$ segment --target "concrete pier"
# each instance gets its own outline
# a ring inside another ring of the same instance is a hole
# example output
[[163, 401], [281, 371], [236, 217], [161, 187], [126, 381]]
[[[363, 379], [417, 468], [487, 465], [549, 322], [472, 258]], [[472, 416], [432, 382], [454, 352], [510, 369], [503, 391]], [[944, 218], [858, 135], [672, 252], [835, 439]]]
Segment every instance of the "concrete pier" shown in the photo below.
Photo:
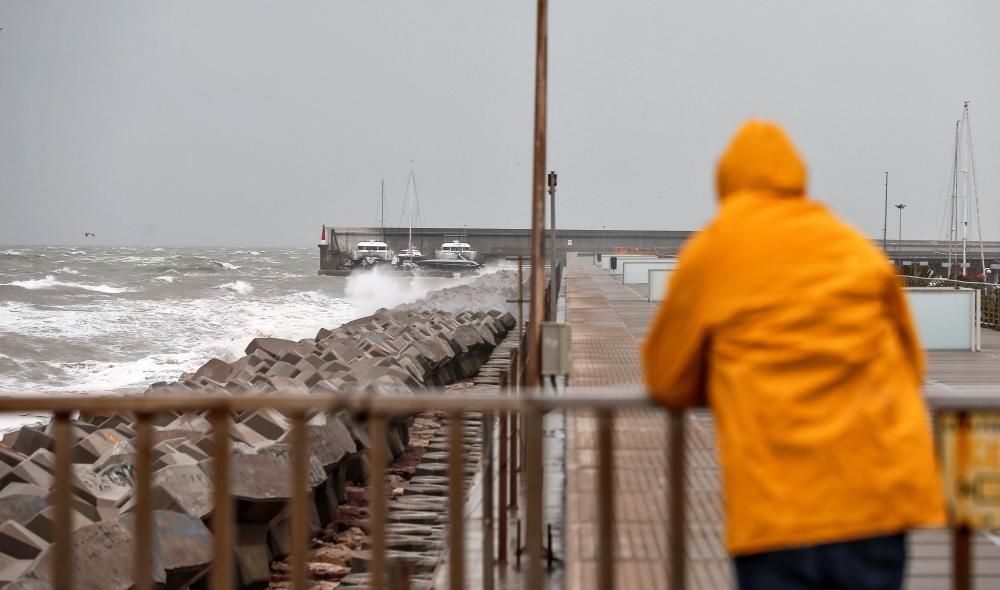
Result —
[[[666, 501], [666, 420], [663, 413], [650, 410], [618, 413], [614, 430], [614, 494], [617, 523], [614, 554], [617, 587], [635, 589], [667, 588]], [[589, 257], [568, 256], [567, 319], [573, 325], [573, 386], [606, 388], [608, 392], [632, 393], [641, 388], [641, 370], [637, 349], [656, 308], [645, 300], [645, 286], [625, 285], [594, 265]], [[690, 413], [686, 440], [688, 571], [689, 588], [711, 590], [734, 588], [731, 566], [722, 541], [723, 526], [721, 484], [711, 413], [703, 411]], [[598, 555], [596, 489], [596, 419], [579, 415], [567, 418], [566, 469], [566, 588], [599, 588], [595, 575]], [[1000, 332], [983, 330], [983, 352], [937, 352], [929, 354], [929, 381], [957, 388], [1000, 381]], [[951, 587], [951, 545], [949, 530], [926, 530], [910, 534], [906, 590], [931, 590]], [[1000, 547], [984, 535], [976, 535], [973, 545], [974, 588], [1000, 588]]]

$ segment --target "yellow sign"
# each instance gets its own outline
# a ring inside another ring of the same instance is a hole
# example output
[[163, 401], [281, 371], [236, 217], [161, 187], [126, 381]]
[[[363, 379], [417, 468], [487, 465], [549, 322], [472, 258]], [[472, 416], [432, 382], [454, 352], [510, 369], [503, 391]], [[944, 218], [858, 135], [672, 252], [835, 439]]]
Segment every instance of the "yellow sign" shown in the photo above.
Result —
[[979, 529], [1000, 529], [1000, 412], [942, 412], [938, 415], [937, 422], [940, 443], [941, 461], [946, 495], [953, 523]]

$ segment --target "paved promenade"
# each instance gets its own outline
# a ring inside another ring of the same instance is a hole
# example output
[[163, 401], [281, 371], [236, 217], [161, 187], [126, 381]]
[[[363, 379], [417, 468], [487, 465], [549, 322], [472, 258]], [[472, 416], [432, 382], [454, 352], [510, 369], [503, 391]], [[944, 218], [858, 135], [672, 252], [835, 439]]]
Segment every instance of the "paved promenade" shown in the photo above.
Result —
[[[616, 565], [617, 587], [632, 589], [666, 589], [666, 420], [664, 414], [656, 411], [630, 411], [617, 415], [615, 431]], [[624, 393], [642, 387], [637, 347], [656, 308], [644, 299], [645, 287], [623, 286], [619, 279], [592, 265], [589, 257], [568, 256], [567, 319], [572, 325], [573, 387], [603, 386]], [[734, 588], [730, 565], [722, 543], [722, 510], [719, 470], [715, 452], [712, 419], [706, 411], [691, 415], [687, 439], [688, 540], [688, 579], [690, 588], [716, 590]], [[596, 482], [596, 423], [589, 415], [576, 415], [567, 418], [566, 478], [566, 588], [596, 588], [597, 539]], [[929, 360], [930, 379], [948, 385], [959, 386], [1000, 382], [1000, 333], [983, 330], [984, 353], [934, 353]], [[941, 589], [950, 587], [950, 543], [947, 531], [923, 531], [911, 535], [907, 590]], [[981, 534], [974, 542], [975, 589], [1000, 588], [1000, 548]]]

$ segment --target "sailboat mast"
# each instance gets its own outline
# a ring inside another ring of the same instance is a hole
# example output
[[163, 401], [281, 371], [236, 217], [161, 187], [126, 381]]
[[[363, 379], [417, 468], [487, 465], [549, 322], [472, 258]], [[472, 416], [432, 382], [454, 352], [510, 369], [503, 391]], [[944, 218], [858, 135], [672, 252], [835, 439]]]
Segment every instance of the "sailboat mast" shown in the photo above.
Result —
[[971, 120], [968, 107], [969, 101], [964, 102], [965, 136], [968, 144], [969, 188], [969, 192], [973, 197], [975, 202], [976, 212], [977, 229], [980, 252], [980, 258], [982, 271], [984, 280], [987, 280], [987, 269], [985, 265], [985, 255], [982, 234], [982, 227], [981, 210], [978, 192], [974, 154], [973, 149], [971, 125]]
[[413, 164], [411, 161], [409, 176], [407, 186], [407, 205], [409, 216], [408, 246], [412, 258], [413, 250], [412, 236], [413, 222], [413, 207], [409, 189], [412, 180], [415, 192], [415, 180], [414, 175]]
[[385, 235], [384, 214], [385, 206], [384, 183], [384, 177], [381, 181], [381, 196], [380, 203], [381, 211], [380, 215], [381, 231], [381, 240], [385, 243]]
[[959, 139], [959, 123], [957, 120], [955, 126], [954, 153], [952, 180], [952, 186], [949, 229], [949, 277], [951, 277], [953, 272], [954, 257], [953, 255], [954, 245], [957, 238], [957, 205], [958, 183], [958, 155], [960, 146]]

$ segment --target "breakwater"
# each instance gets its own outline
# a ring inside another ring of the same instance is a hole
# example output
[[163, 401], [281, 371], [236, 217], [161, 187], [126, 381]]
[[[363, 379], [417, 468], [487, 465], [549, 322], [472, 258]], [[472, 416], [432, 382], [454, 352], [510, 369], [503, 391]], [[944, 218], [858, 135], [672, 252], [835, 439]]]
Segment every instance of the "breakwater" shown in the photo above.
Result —
[[[295, 341], [259, 337], [249, 343], [244, 357], [231, 363], [214, 358], [174, 383], [154, 383], [149, 392], [230, 395], [302, 393], [331, 396], [346, 391], [401, 393], [445, 385], [473, 376], [516, 323], [506, 301], [516, 297], [517, 287], [513, 273], [498, 272], [461, 286], [432, 292], [418, 302], [374, 313], [331, 330], [321, 329], [314, 338]], [[77, 588], [131, 588], [134, 452], [134, 423], [129, 415], [102, 416], [82, 415], [73, 421], [73, 569]], [[186, 588], [203, 580], [211, 562], [211, 425], [204, 415], [168, 413], [155, 416], [153, 439], [153, 502], [157, 552], [153, 579], [166, 588]], [[263, 410], [233, 416], [231, 470], [238, 528], [234, 554], [240, 587], [263, 588], [270, 582], [270, 563], [287, 555], [291, 547], [288, 501], [291, 497], [289, 421], [278, 412]], [[0, 451], [0, 580], [8, 588], [47, 588], [52, 572], [53, 513], [47, 502], [55, 468], [49, 427], [28, 426], [4, 438]], [[375, 442], [355, 417], [344, 412], [313, 417], [308, 424], [310, 484], [314, 492], [309, 521], [313, 533], [334, 519], [346, 495], [346, 482], [364, 480], [367, 475], [366, 449]], [[406, 451], [413, 416], [394, 416], [389, 422], [386, 444], [392, 460]]]

